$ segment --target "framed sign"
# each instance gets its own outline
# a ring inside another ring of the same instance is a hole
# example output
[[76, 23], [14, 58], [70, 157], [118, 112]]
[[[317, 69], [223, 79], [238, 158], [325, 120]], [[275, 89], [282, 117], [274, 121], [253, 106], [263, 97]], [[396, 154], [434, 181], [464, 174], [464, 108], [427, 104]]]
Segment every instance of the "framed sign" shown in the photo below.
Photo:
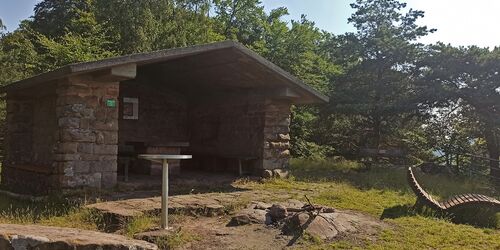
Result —
[[123, 115], [123, 119], [132, 120], [137, 120], [138, 118], [138, 113], [139, 111], [138, 106], [139, 102], [138, 98], [134, 98], [124, 97], [123, 100], [123, 109], [122, 111]]

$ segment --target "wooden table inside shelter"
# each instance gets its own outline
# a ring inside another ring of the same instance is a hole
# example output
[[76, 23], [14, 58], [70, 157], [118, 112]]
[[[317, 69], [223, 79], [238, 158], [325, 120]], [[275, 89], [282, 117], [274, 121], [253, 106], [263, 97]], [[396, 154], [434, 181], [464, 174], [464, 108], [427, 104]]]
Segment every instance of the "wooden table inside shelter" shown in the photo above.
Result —
[[157, 161], [161, 162], [163, 166], [162, 171], [162, 189], [161, 210], [161, 229], [170, 229], [168, 226], [168, 160], [180, 160], [191, 159], [193, 155], [173, 155], [151, 154], [142, 154], [137, 157], [143, 159], [153, 161]]

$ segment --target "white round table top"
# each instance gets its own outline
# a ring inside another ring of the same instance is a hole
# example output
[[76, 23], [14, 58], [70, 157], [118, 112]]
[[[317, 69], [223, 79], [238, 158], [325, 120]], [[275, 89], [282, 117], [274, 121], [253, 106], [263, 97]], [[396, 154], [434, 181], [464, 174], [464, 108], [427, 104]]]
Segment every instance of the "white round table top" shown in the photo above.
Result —
[[171, 160], [177, 160], [188, 159], [192, 159], [192, 155], [176, 155], [158, 154], [141, 154], [137, 156], [139, 157], [139, 158], [155, 160], [166, 160], [164, 159]]

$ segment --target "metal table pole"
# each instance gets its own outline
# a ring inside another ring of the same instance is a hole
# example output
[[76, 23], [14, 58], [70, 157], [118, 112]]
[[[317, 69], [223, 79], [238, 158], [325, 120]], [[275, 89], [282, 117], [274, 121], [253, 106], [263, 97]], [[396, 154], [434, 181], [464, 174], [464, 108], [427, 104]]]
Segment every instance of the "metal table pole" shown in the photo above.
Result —
[[162, 162], [162, 184], [161, 207], [161, 226], [160, 224], [161, 229], [167, 230], [172, 229], [168, 227], [168, 168], [168, 159], [179, 160], [187, 159], [191, 159], [193, 155], [164, 155], [146, 154], [138, 155], [138, 158], [145, 159], [156, 162]]
[[167, 159], [163, 159], [162, 176], [162, 187], [161, 212], [161, 225], [162, 229], [169, 229], [168, 224], [168, 171], [168, 161]]

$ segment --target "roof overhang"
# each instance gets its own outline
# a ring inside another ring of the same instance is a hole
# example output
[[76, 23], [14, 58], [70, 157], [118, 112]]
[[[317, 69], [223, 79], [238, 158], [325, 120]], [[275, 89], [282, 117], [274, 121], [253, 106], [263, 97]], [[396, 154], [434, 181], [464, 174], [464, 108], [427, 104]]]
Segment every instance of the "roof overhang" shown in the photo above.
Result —
[[[96, 61], [71, 64], [49, 72], [16, 82], [0, 88], [0, 92], [7, 92], [36, 87], [44, 83], [67, 77], [86, 74], [90, 74], [96, 79], [104, 81], [121, 81], [135, 78], [138, 68], [159, 65], [172, 65], [177, 62], [189, 60], [191, 67], [197, 67], [202, 60], [205, 64], [213, 64], [217, 67], [217, 60], [224, 55], [230, 58], [238, 58], [233, 75], [238, 74], [244, 76], [246, 68], [251, 64], [253, 71], [254, 77], [246, 80], [262, 81], [266, 79], [259, 87], [263, 87], [276, 96], [289, 99], [293, 103], [302, 104], [321, 103], [328, 102], [328, 98], [289, 73], [242, 45], [232, 41], [225, 41], [216, 43], [144, 53], [128, 55]], [[210, 72], [213, 78], [223, 78], [225, 74], [230, 74], [231, 70], [225, 70], [220, 62], [218, 72]]]

